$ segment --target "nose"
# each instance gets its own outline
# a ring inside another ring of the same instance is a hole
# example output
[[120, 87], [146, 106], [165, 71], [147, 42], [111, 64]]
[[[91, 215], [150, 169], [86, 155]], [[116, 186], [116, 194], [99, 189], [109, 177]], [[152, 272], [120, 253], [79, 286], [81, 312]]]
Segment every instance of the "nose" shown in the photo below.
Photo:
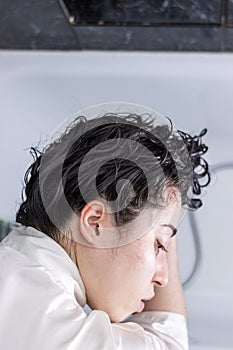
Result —
[[156, 271], [153, 277], [153, 281], [157, 287], [165, 287], [168, 283], [168, 263], [167, 258], [165, 252], [164, 252], [157, 261], [156, 267]]

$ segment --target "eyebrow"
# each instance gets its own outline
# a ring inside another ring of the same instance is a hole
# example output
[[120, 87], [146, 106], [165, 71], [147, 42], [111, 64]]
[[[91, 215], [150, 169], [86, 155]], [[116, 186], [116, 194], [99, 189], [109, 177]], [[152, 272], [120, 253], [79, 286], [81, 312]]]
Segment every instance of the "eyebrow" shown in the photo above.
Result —
[[169, 237], [172, 237], [176, 235], [177, 231], [177, 229], [171, 224], [164, 224], [160, 226], [162, 226], [169, 227], [173, 232], [171, 236]]

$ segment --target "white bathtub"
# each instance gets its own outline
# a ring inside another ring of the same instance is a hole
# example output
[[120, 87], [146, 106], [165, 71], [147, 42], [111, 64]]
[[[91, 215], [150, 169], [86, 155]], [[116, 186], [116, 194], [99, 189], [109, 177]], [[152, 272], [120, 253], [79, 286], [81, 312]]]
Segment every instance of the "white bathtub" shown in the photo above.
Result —
[[[0, 143], [2, 154], [0, 192], [1, 190], [0, 217], [12, 220], [20, 197], [21, 183], [25, 169], [31, 161], [31, 157], [26, 149], [40, 140], [45, 141], [56, 126], [66, 118], [82, 108], [98, 103], [116, 101], [127, 101], [152, 107], [164, 115], [171, 117], [178, 128], [198, 133], [205, 126], [209, 130], [205, 140], [209, 146], [208, 158], [212, 167], [217, 166], [212, 184], [203, 196], [204, 205], [195, 216], [200, 236], [201, 256], [200, 262], [192, 280], [185, 289], [189, 320], [190, 350], [222, 350], [233, 349], [233, 276], [232, 272], [233, 258], [232, 200], [233, 196], [232, 174], [233, 152], [233, 55], [229, 54], [152, 53], [90, 52], [27, 52], [1, 51], [0, 56], [0, 92], [1, 120]], [[180, 266], [183, 282], [190, 276], [195, 259], [195, 248], [190, 223], [187, 215], [180, 227], [179, 242]]]

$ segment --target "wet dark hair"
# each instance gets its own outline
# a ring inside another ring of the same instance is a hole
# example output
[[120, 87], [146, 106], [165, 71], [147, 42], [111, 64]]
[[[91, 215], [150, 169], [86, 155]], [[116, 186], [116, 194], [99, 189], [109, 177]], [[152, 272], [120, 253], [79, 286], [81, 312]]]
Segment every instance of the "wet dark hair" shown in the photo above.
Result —
[[[50, 144], [42, 151], [31, 146], [31, 151], [34, 161], [26, 172], [24, 179], [25, 185], [22, 191], [22, 202], [16, 215], [16, 221], [22, 225], [34, 227], [58, 241], [59, 230], [50, 218], [42, 197], [46, 195], [46, 201], [62, 225], [66, 225], [71, 218], [70, 213], [62, 207], [63, 193], [70, 207], [74, 213], [79, 214], [88, 201], [96, 199], [96, 195], [93, 191], [93, 173], [98, 196], [104, 199], [109, 203], [114, 203], [114, 218], [117, 226], [123, 225], [133, 220], [146, 205], [150, 207], [158, 207], [164, 204], [164, 189], [169, 187], [178, 189], [181, 194], [183, 206], [195, 210], [203, 204], [200, 198], [192, 198], [201, 194], [201, 188], [207, 186], [210, 181], [210, 176], [207, 162], [202, 157], [208, 149], [206, 145], [202, 143], [202, 138], [208, 130], [204, 129], [199, 135], [192, 136], [182, 131], [173, 131], [172, 123], [155, 126], [153, 117], [133, 114], [124, 115], [109, 113], [88, 121], [84, 116], [78, 116], [59, 138]], [[78, 179], [78, 173], [84, 162], [87, 170], [85, 178]], [[152, 152], [154, 158], [149, 157], [138, 147], [134, 148], [137, 143]], [[89, 164], [85, 158], [90, 150], [94, 150], [94, 156]], [[100, 166], [96, 161], [107, 154], [111, 156]], [[136, 141], [125, 146], [121, 147], [122, 139]], [[114, 140], [114, 145], [107, 149], [104, 141]], [[133, 195], [128, 205], [122, 206], [131, 193]], [[62, 187], [59, 178], [59, 170], [60, 166], [62, 170]], [[130, 160], [125, 156], [135, 154], [135, 161]], [[143, 169], [138, 166], [140, 159], [143, 163]], [[148, 203], [148, 194], [150, 194], [150, 202]], [[99, 148], [95, 151], [97, 144]]]

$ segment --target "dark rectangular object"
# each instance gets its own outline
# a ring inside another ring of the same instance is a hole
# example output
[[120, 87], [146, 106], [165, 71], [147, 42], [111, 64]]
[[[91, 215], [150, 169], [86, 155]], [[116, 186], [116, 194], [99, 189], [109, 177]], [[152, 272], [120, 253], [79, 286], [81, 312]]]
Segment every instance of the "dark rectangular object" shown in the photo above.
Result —
[[59, 0], [60, 3], [67, 15], [71, 24], [78, 25], [141, 25], [150, 26], [161, 24], [221, 24], [221, 0], [189, 0], [191, 1], [183, 0], [110, 0]]

